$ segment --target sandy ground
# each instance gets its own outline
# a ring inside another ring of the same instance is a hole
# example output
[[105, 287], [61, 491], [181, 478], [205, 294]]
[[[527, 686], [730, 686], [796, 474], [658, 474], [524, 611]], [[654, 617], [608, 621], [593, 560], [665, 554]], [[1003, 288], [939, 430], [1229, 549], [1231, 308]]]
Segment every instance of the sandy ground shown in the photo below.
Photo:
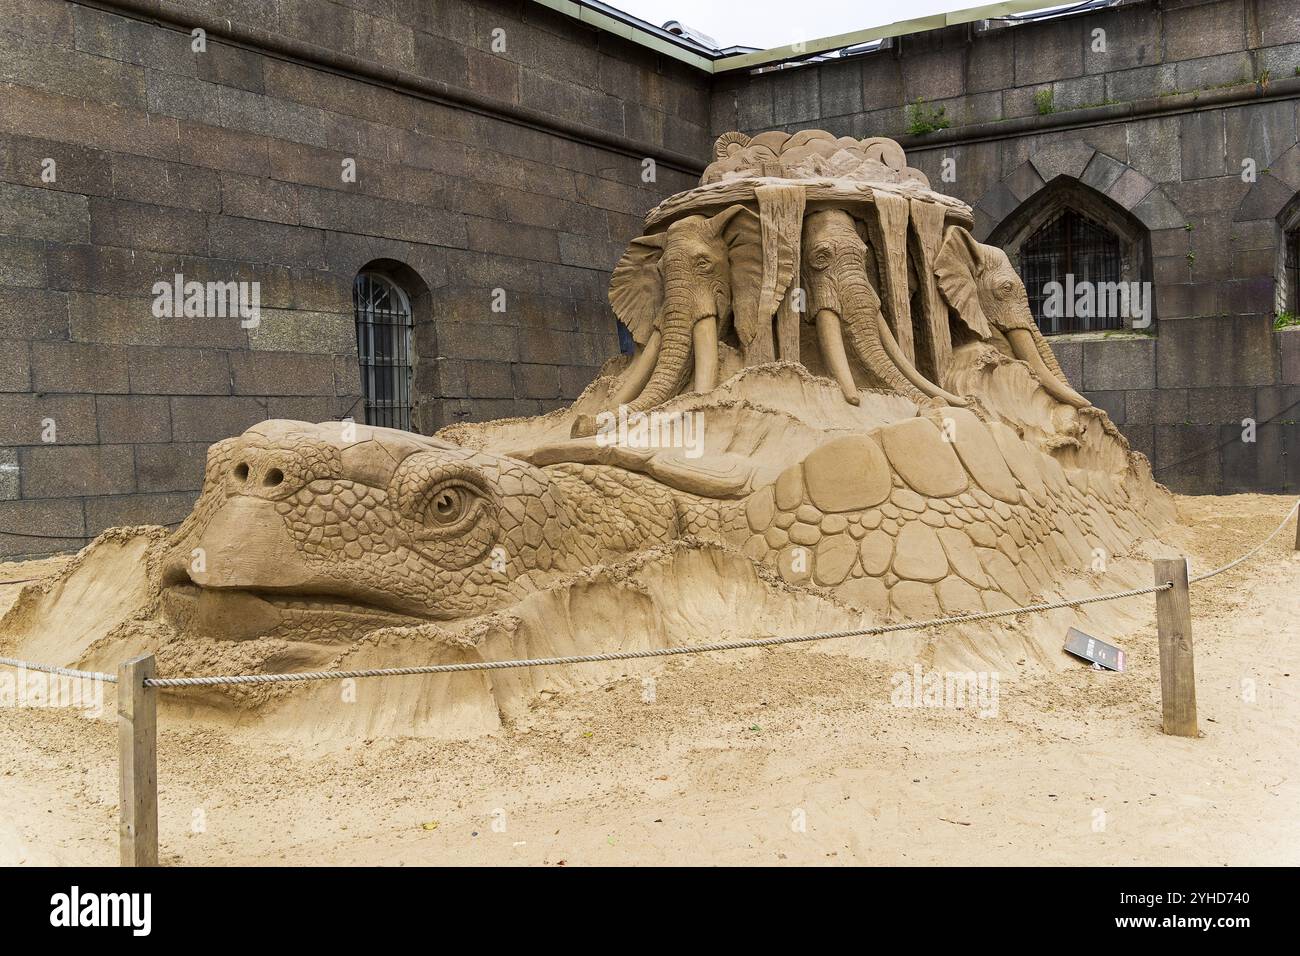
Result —
[[[188, 721], [164, 723], [159, 746], [162, 856], [170, 864], [1167, 864], [1300, 864], [1300, 562], [1289, 526], [1253, 562], [1192, 589], [1201, 739], [1162, 736], [1154, 623], [1112, 638], [1129, 652], [1129, 671], [1122, 675], [1076, 666], [1000, 673], [996, 716], [982, 718], [970, 709], [894, 707], [889, 696], [896, 665], [793, 648], [675, 660], [655, 678], [651, 701], [639, 675], [581, 693], [547, 695], [524, 720], [493, 736], [455, 743], [410, 739], [345, 742], [308, 748]], [[115, 724], [65, 710], [0, 708], [0, 865], [113, 864], [116, 859]], [[1178, 499], [1194, 573], [1227, 562], [1270, 532], [1294, 498], [1248, 495]], [[0, 581], [49, 573], [58, 561], [0, 566]], [[0, 585], [0, 611], [18, 586]]]

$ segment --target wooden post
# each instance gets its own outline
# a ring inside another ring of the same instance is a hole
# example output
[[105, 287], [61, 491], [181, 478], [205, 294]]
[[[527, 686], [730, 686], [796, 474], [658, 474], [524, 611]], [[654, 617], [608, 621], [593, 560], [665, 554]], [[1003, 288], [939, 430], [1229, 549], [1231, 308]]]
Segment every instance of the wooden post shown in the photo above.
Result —
[[155, 677], [155, 661], [153, 655], [144, 655], [119, 665], [117, 690], [119, 734], [119, 831], [120, 865], [126, 867], [154, 866], [158, 864], [157, 763], [156, 737], [157, 719], [157, 688], [144, 686], [144, 680]]
[[1156, 593], [1163, 728], [1166, 734], [1190, 737], [1198, 737], [1191, 621], [1186, 558], [1181, 557], [1174, 559], [1155, 559], [1155, 584], [1173, 583], [1173, 588]]

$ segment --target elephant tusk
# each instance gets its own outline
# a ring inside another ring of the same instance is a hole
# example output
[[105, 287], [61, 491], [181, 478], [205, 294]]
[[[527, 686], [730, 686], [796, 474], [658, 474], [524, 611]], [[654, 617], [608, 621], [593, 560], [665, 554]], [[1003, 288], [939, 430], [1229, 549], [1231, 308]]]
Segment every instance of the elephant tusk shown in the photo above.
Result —
[[717, 384], [718, 364], [718, 342], [717, 317], [709, 316], [697, 322], [691, 331], [693, 337], [695, 392], [710, 392]]
[[880, 333], [881, 342], [889, 359], [894, 363], [912, 385], [928, 397], [941, 399], [952, 406], [963, 407], [970, 403], [967, 399], [956, 396], [925, 378], [902, 352], [886, 319], [881, 315], [877, 323]]
[[1031, 331], [1025, 328], [1008, 329], [1005, 333], [1012, 350], [1017, 358], [1027, 363], [1040, 381], [1044, 389], [1057, 401], [1079, 408], [1089, 407], [1091, 403], [1076, 392], [1050, 370], [1039, 352]]
[[614, 397], [613, 404], [617, 406], [629, 403], [639, 396], [648, 382], [658, 358], [662, 341], [662, 334], [657, 328], [650, 335], [644, 347], [627, 369], [624, 380]]
[[816, 316], [816, 329], [822, 356], [837, 383], [840, 387], [847, 402], [856, 406], [860, 404], [860, 395], [851, 373], [847, 358], [839, 316], [830, 309], [821, 309]]

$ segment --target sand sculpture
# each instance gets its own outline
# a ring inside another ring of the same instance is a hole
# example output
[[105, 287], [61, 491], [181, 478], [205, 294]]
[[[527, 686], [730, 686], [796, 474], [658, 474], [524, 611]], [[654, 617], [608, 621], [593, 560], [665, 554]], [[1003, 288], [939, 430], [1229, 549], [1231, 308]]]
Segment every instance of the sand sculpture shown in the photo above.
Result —
[[[432, 437], [339, 422], [267, 421], [211, 447], [202, 494], [189, 518], [170, 536], [155, 528], [108, 532], [55, 582], [30, 589], [0, 624], [0, 648], [66, 664], [109, 665], [128, 651], [153, 649], [166, 673], [228, 673], [502, 658], [705, 641], [727, 632], [747, 636], [996, 609], [1062, 593], [1072, 579], [1142, 579], [1122, 559], [1157, 538], [1173, 516], [1172, 500], [1106, 416], [1072, 389], [1029, 313], [1025, 290], [1004, 253], [974, 240], [969, 208], [932, 190], [890, 139], [859, 140], [813, 131], [721, 136], [700, 185], [658, 205], [612, 275], [610, 302], [639, 345], [635, 358], [613, 358], [574, 406], [535, 418], [453, 426]], [[502, 713], [518, 712], [540, 687], [573, 684], [609, 671], [556, 674], [522, 671], [438, 678], [382, 692], [353, 726], [426, 732], [493, 726]], [[205, 691], [206, 704], [290, 715], [320, 688], [239, 688]]]

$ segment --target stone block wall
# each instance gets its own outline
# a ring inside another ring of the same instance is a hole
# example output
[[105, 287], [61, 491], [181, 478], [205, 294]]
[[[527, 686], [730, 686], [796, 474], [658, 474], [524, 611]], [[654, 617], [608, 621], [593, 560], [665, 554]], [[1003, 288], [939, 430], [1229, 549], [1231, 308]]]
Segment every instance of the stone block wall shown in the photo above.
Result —
[[[843, 60], [714, 77], [524, 0], [0, 0], [0, 558], [72, 549], [108, 525], [180, 521], [196, 495], [207, 445], [269, 416], [321, 420], [361, 414], [351, 289], [357, 270], [380, 261], [410, 276], [415, 307], [415, 426], [426, 433], [452, 421], [540, 413], [574, 398], [617, 347], [606, 292], [609, 270], [658, 200], [694, 184], [720, 131], [822, 127], [843, 134], [896, 136], [937, 186], [972, 203], [984, 237], [1061, 175], [1088, 185], [1147, 230], [1155, 295], [1155, 334], [1059, 338], [1053, 343], [1070, 376], [1152, 457], [1160, 478], [1179, 491], [1294, 490], [1300, 483], [1300, 334], [1271, 331], [1281, 214], [1300, 188], [1300, 12], [1286, 0], [1133, 0], [1108, 10], [1016, 25], [993, 22], [902, 37], [880, 51]], [[155, 318], [152, 286], [179, 273], [189, 280], [258, 282], [263, 315], [256, 329], [221, 317]], [[1244, 418], [1259, 422], [1255, 444], [1240, 441]], [[1243, 157], [1259, 167], [1253, 183], [1240, 177]], [[941, 108], [946, 128], [919, 131]], [[193, 49], [194, 27], [206, 29], [206, 50]], [[344, 161], [356, 161], [355, 183], [341, 176]]]
[[[879, 51], [834, 62], [717, 78], [711, 111], [713, 132], [820, 127], [840, 135], [895, 137], [905, 146], [910, 164], [926, 172], [934, 187], [972, 204], [980, 238], [996, 237], [997, 227], [1059, 176], [1080, 181], [1138, 220], [1149, 237], [1155, 317], [1151, 336], [1128, 333], [1056, 336], [1052, 344], [1069, 376], [1153, 461], [1158, 478], [1179, 492], [1198, 493], [1300, 490], [1300, 331], [1274, 332], [1275, 282], [1281, 234], [1278, 217], [1299, 192], [1300, 6], [1284, 0], [1133, 0], [1105, 10], [1012, 25], [991, 21], [898, 38]], [[1243, 420], [1254, 420], [1256, 442], [1243, 442]], [[1254, 161], [1254, 181], [1243, 179], [1243, 160]]]
[[[709, 147], [708, 76], [524, 0], [203, 0], [82, 4], [58, 0], [0, 0], [0, 559], [74, 548], [107, 526], [181, 520], [196, 497], [207, 445], [272, 416], [320, 421], [362, 414], [351, 289], [357, 270], [378, 259], [410, 268], [428, 294], [416, 312], [415, 424], [425, 433], [457, 420], [541, 413], [576, 396], [618, 346], [605, 294], [609, 271], [655, 202], [695, 182]], [[153, 284], [181, 273], [186, 280], [259, 282], [261, 323], [245, 329], [235, 317], [156, 318], [151, 307]], [[208, 29], [206, 51], [192, 49], [192, 26]], [[657, 159], [655, 179], [642, 181], [645, 158]], [[495, 289], [505, 290], [505, 312], [491, 310]], [[343, 180], [344, 161], [355, 160], [356, 182]]]

